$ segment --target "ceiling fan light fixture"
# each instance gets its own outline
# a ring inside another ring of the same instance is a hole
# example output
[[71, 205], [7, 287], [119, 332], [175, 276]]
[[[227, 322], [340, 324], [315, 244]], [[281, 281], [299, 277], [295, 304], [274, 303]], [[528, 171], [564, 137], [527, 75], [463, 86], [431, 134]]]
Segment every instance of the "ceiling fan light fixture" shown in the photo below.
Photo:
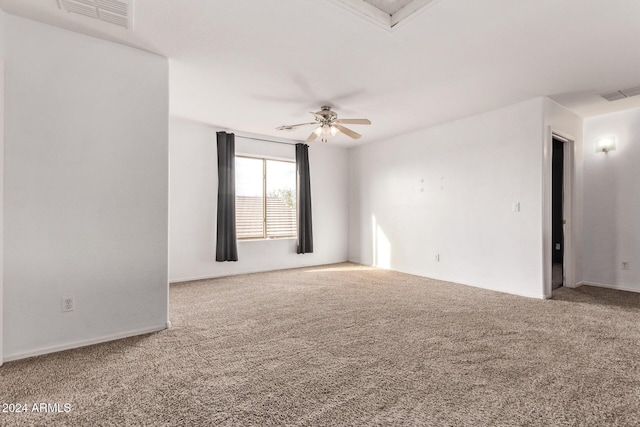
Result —
[[305, 141], [310, 142], [318, 138], [325, 143], [331, 138], [336, 136], [341, 133], [353, 139], [359, 139], [361, 135], [342, 125], [347, 124], [370, 125], [371, 121], [367, 119], [339, 119], [336, 113], [331, 110], [329, 106], [323, 106], [319, 112], [310, 112], [315, 118], [315, 122], [290, 125], [284, 125], [275, 129], [280, 130], [291, 130], [301, 126], [314, 125], [315, 127]]
[[325, 138], [334, 137], [338, 134], [338, 130], [335, 126], [325, 123], [321, 128], [321, 135]]

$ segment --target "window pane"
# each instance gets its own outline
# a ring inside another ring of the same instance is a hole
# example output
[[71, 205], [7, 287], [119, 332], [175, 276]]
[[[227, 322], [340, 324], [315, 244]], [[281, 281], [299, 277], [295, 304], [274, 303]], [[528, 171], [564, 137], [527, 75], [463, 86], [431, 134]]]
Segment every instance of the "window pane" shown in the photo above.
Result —
[[263, 160], [250, 158], [236, 157], [235, 161], [236, 191], [236, 215], [237, 239], [248, 238], [264, 238], [264, 210], [263, 187]]
[[267, 160], [267, 181], [267, 237], [277, 238], [278, 237], [289, 237], [296, 236], [297, 232], [296, 221], [296, 168], [295, 163], [271, 160]]

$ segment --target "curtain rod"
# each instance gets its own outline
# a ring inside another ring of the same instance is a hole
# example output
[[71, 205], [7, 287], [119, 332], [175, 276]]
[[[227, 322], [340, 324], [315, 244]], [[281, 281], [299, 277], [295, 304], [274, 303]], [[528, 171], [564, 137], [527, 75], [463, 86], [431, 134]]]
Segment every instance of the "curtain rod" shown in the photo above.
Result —
[[275, 143], [289, 145], [294, 145], [297, 143], [290, 143], [278, 141], [268, 140], [259, 138], [251, 137], [240, 135], [235, 135], [238, 137], [246, 139]]

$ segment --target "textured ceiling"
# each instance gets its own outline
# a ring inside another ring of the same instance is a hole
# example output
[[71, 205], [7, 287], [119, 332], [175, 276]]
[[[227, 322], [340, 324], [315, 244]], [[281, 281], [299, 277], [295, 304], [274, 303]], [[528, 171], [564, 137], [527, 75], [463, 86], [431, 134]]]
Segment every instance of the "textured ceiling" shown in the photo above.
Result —
[[[135, 5], [135, 31], [130, 31], [58, 9], [56, 0], [0, 0], [4, 11], [150, 51], [170, 57], [171, 114], [230, 129], [265, 135], [305, 139], [310, 129], [288, 132], [275, 131], [277, 125], [310, 122], [310, 111], [317, 111], [321, 105], [332, 105], [342, 118], [370, 118], [372, 126], [352, 126], [364, 135], [357, 145], [464, 117], [539, 96], [548, 96], [584, 116], [640, 106], [640, 96], [610, 103], [596, 95], [640, 84], [640, 0], [441, 0], [420, 11], [391, 32], [328, 0], [136, 0]], [[354, 146], [353, 141], [342, 135], [330, 141], [335, 145]]]

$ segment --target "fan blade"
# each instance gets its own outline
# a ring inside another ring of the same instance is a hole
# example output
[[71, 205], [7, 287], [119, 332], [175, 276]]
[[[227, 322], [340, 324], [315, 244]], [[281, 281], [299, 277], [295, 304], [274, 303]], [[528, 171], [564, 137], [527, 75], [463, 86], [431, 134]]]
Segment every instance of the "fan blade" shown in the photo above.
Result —
[[322, 115], [315, 112], [308, 112], [313, 115], [314, 115], [315, 118], [320, 121], [324, 121], [325, 119], [326, 118]]
[[309, 142], [314, 141], [317, 137], [316, 133], [315, 132], [315, 128], [314, 130], [309, 136], [306, 141]]
[[358, 139], [362, 136], [361, 135], [339, 124], [335, 124], [334, 126], [346, 135], [354, 139]]
[[277, 128], [275, 129], [280, 130], [292, 130], [292, 129], [297, 127], [315, 124], [317, 124], [317, 122], [308, 122], [310, 123], [306, 123], [291, 125], [284, 125]]
[[351, 124], [370, 125], [371, 121], [367, 119], [339, 119], [335, 122], [343, 124]]

